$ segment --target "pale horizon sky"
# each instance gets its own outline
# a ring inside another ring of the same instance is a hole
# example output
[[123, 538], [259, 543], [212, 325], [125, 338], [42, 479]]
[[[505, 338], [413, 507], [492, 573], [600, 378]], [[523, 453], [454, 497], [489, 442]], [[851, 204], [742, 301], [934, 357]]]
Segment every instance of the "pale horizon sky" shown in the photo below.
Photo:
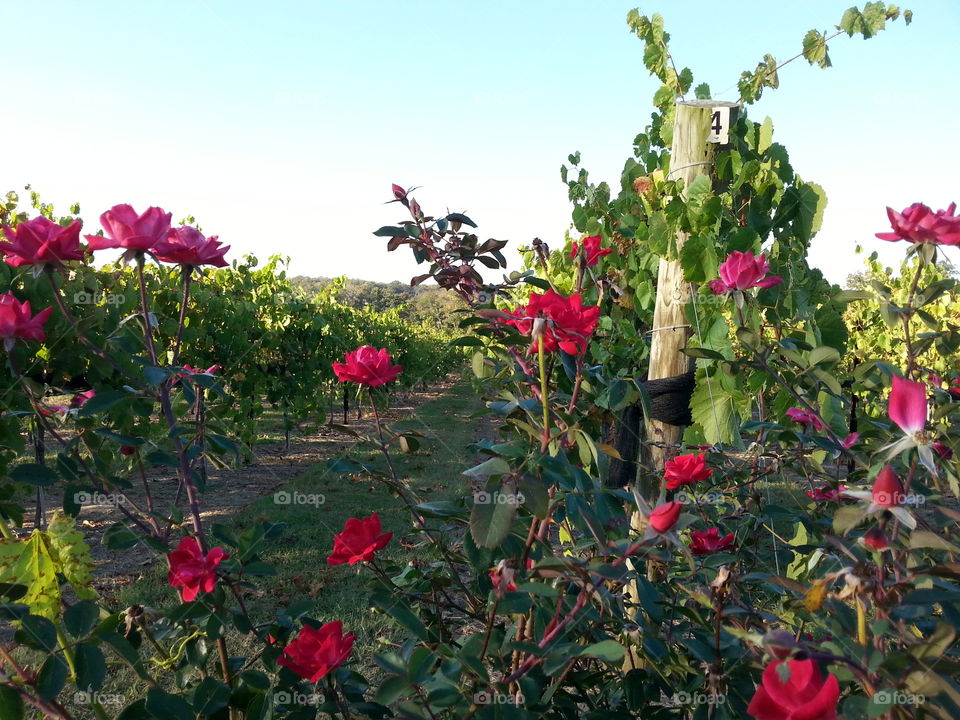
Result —
[[[643, 44], [625, 28], [630, 3], [532, 0], [473, 4], [437, 0], [339, 3], [286, 0], [269, 4], [212, 0], [145, 2], [41, 0], [8, 4], [0, 56], [12, 79], [2, 123], [6, 140], [0, 192], [30, 184], [62, 212], [78, 200], [88, 233], [96, 231], [100, 212], [125, 201], [140, 211], [157, 204], [180, 218], [193, 213], [204, 230], [231, 245], [230, 259], [247, 252], [290, 255], [290, 274], [407, 281], [419, 271], [406, 248], [390, 254], [372, 231], [404, 217], [397, 205], [387, 205], [391, 183], [421, 186], [415, 195], [427, 212], [464, 211], [477, 221], [480, 236], [510, 240], [510, 249], [539, 237], [556, 248], [570, 224], [570, 208], [558, 170], [570, 152], [579, 151], [593, 181], [606, 180], [615, 188], [635, 135], [647, 125], [657, 84], [642, 66]], [[834, 66], [824, 72], [799, 59], [781, 71], [781, 86], [748, 110], [754, 121], [772, 116], [776, 140], [786, 146], [798, 174], [825, 187], [829, 200], [823, 230], [813, 243], [809, 260], [836, 283], [862, 267], [852, 250], [858, 242], [893, 265], [905, 248], [872, 238], [888, 228], [884, 209], [922, 201], [938, 210], [957, 199], [953, 175], [960, 162], [954, 130], [960, 111], [955, 85], [959, 56], [960, 3], [949, 0], [918, 0], [911, 27], [899, 20], [871, 41], [840, 36], [829, 44]], [[697, 83], [707, 81], [717, 99], [736, 100], [736, 79], [769, 51], [781, 61], [797, 53], [807, 29], [831, 30], [851, 1], [815, 0], [791, 5], [748, 0], [730, 3], [654, 1], [641, 5], [643, 13], [663, 13], [677, 67], [690, 66]]]

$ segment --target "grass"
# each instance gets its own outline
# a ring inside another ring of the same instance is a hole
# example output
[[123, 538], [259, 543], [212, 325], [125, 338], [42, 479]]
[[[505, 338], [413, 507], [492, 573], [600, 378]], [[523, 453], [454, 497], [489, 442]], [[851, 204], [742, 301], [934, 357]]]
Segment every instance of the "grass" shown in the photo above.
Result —
[[[322, 504], [276, 504], [271, 493], [225, 521], [239, 532], [264, 521], [280, 521], [286, 525], [283, 537], [263, 544], [259, 557], [276, 567], [277, 575], [258, 580], [259, 589], [244, 600], [255, 621], [268, 621], [278, 608], [308, 600], [315, 604], [310, 616], [321, 621], [342, 620], [344, 628], [358, 637], [354, 655], [365, 668], [373, 652], [379, 652], [393, 635], [387, 619], [370, 611], [365, 585], [371, 574], [357, 567], [327, 565], [326, 559], [332, 550], [334, 535], [342, 530], [346, 519], [378, 513], [385, 531], [393, 531], [394, 537], [383, 554], [389, 563], [406, 563], [409, 558], [401, 540], [412, 528], [409, 512], [378, 478], [365, 474], [348, 475], [331, 473], [323, 463], [311, 467], [291, 482], [275, 490], [305, 496], [324, 496]], [[417, 452], [392, 455], [397, 471], [422, 500], [434, 500], [465, 492], [466, 481], [461, 472], [477, 461], [467, 446], [478, 439], [478, 423], [469, 416], [483, 409], [479, 395], [468, 380], [460, 380], [441, 396], [422, 405], [412, 416], [393, 424], [394, 429], [414, 430], [427, 435]], [[175, 602], [163, 568], [158, 568], [140, 581], [123, 589], [116, 600], [123, 606], [136, 604], [165, 609]], [[342, 456], [382, 468], [383, 459], [370, 448], [355, 448]], [[235, 654], [242, 648], [234, 643], [230, 651]], [[132, 676], [123, 679], [132, 685]]]

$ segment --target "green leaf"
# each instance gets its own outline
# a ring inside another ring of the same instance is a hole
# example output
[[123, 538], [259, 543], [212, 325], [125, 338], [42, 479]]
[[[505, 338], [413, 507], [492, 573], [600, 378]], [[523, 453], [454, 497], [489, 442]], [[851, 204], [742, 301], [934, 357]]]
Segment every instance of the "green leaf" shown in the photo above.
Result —
[[911, 533], [910, 537], [909, 546], [914, 549], [926, 548], [944, 551], [956, 554], [960, 554], [960, 547], [950, 542], [936, 533], [930, 531], [916, 530]]
[[489, 459], [482, 463], [462, 472], [461, 474], [469, 477], [484, 478], [493, 475], [499, 475], [508, 474], [512, 471], [509, 465], [503, 458], [494, 457]]
[[120, 522], [113, 524], [105, 531], [101, 541], [103, 545], [112, 550], [125, 550], [136, 546], [139, 542], [138, 536]]
[[22, 599], [23, 603], [29, 606], [32, 614], [50, 618], [56, 617], [60, 604], [60, 592], [59, 583], [56, 577], [57, 566], [40, 531], [34, 531], [28, 539], [22, 541], [4, 539], [0, 541], [0, 582], [12, 582], [25, 585], [27, 590]]
[[742, 408], [745, 404], [745, 397], [741, 391], [727, 391], [721, 386], [716, 377], [708, 379], [704, 376], [698, 379], [690, 405], [694, 423], [700, 426], [708, 444], [714, 444], [720, 442], [732, 442], [738, 435]]
[[107, 667], [103, 654], [98, 647], [90, 643], [79, 643], [75, 648], [75, 662], [77, 674], [76, 686], [87, 692], [99, 690], [102, 686], [106, 676]]
[[684, 273], [684, 279], [690, 282], [701, 283], [717, 277], [719, 262], [716, 251], [716, 243], [712, 238], [703, 236], [690, 236], [680, 249], [679, 257]]
[[535, 277], [527, 277], [522, 280], [527, 284], [532, 285], [542, 290], [550, 290], [551, 286], [549, 282], [541, 278]]
[[23, 618], [20, 625], [15, 634], [16, 641], [32, 648], [50, 653], [55, 651], [58, 646], [56, 629], [53, 623], [45, 617], [30, 615]]
[[465, 215], [461, 213], [451, 213], [446, 216], [446, 220], [452, 223], [457, 222], [467, 225], [473, 228], [477, 228], [477, 225], [470, 218]]
[[833, 518], [833, 527], [834, 531], [842, 535], [846, 534], [849, 530], [858, 525], [865, 515], [862, 507], [850, 506], [848, 507], [842, 507], [838, 509]]
[[835, 294], [832, 298], [832, 300], [837, 303], [847, 303], [859, 300], [870, 299], [874, 298], [874, 294], [868, 291], [858, 290], [845, 290]]
[[816, 64], [821, 68], [826, 68], [831, 66], [831, 62], [828, 54], [828, 49], [825, 36], [821, 33], [815, 30], [810, 30], [803, 39], [803, 56], [811, 65]]
[[209, 716], [228, 706], [232, 690], [224, 683], [215, 677], [208, 676], [201, 681], [194, 691], [192, 701], [193, 708], [200, 716]]
[[605, 640], [600, 642], [589, 645], [578, 653], [579, 656], [583, 656], [594, 657], [612, 663], [618, 663], [623, 660], [625, 653], [624, 649], [620, 644], [613, 640]]
[[549, 506], [549, 498], [547, 488], [541, 478], [530, 474], [525, 474], [520, 477], [518, 484], [518, 490], [523, 498], [523, 506], [531, 513], [535, 516], [542, 519], [547, 517]]
[[690, 347], [681, 349], [681, 352], [689, 357], [702, 359], [723, 360], [727, 359], [722, 354], [716, 351], [705, 348], [699, 348]]
[[488, 502], [476, 502], [471, 510], [470, 525], [471, 535], [478, 546], [492, 549], [497, 547], [509, 534], [517, 508], [517, 500], [515, 495], [495, 492], [475, 495]]
[[709, 85], [706, 83], [702, 83], [697, 85], [694, 91], [696, 99], [711, 99], [711, 93]]
[[396, 226], [384, 226], [373, 232], [373, 235], [379, 237], [406, 237], [406, 232], [404, 228]]
[[78, 417], [89, 417], [106, 411], [130, 397], [130, 393], [118, 390], [99, 392], [91, 398], [82, 406], [78, 412]]
[[195, 715], [189, 704], [182, 698], [152, 687], [147, 692], [145, 708], [150, 715], [160, 720], [195, 720]]
[[385, 679], [377, 691], [375, 697], [376, 702], [389, 706], [401, 697], [414, 691], [410, 683], [405, 677], [396, 676], [392, 676]]
[[0, 720], [22, 720], [24, 716], [24, 706], [19, 694], [11, 687], [4, 685], [0, 685]]
[[811, 366], [822, 364], [830, 364], [838, 362], [841, 358], [840, 352], [835, 348], [827, 346], [820, 346], [810, 352], [807, 359]]
[[157, 387], [167, 379], [169, 372], [164, 368], [156, 366], [148, 365], [144, 367], [143, 373], [145, 382], [148, 387]]
[[435, 642], [435, 637], [408, 605], [395, 597], [381, 593], [375, 593], [371, 598], [371, 602], [393, 618], [401, 625], [418, 638], [426, 642]]
[[11, 480], [33, 486], [38, 487], [44, 487], [52, 485], [56, 483], [58, 478], [54, 471], [42, 465], [34, 463], [26, 463], [17, 466], [12, 469], [9, 474]]
[[45, 700], [51, 700], [61, 692], [67, 680], [68, 668], [66, 663], [60, 655], [50, 655], [43, 664], [38, 675], [36, 688], [39, 696]]
[[145, 710], [145, 699], [139, 699], [127, 705], [114, 720], [149, 720], [152, 716]]
[[93, 602], [89, 600], [82, 600], [69, 607], [64, 613], [63, 617], [65, 629], [75, 638], [80, 638], [88, 634], [95, 626], [99, 620], [100, 612], [99, 607]]
[[765, 152], [772, 145], [774, 128], [772, 120], [768, 115], [764, 120], [759, 129], [757, 152], [761, 154]]

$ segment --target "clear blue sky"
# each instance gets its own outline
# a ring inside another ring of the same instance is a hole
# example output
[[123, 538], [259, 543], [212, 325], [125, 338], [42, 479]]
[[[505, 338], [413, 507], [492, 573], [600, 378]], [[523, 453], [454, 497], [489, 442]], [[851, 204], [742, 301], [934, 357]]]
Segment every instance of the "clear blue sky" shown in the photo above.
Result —
[[[648, 123], [655, 83], [642, 66], [642, 43], [629, 33], [624, 21], [631, 2], [546, 1], [280, 1], [268, 3], [213, 0], [38, 2], [6, 3], [0, 57], [8, 80], [0, 190], [30, 184], [60, 208], [79, 200], [89, 230], [96, 230], [98, 214], [114, 204], [161, 205], [179, 218], [194, 213], [204, 229], [242, 252], [290, 254], [293, 273], [405, 281], [418, 271], [406, 251], [388, 254], [371, 230], [401, 218], [397, 205], [384, 205], [391, 183], [423, 186], [416, 196], [427, 211], [466, 210], [480, 225], [479, 233], [523, 244], [538, 236], [556, 246], [569, 224], [569, 205], [557, 171], [569, 152], [579, 150], [594, 179], [616, 182], [635, 135]], [[814, 244], [811, 260], [837, 282], [859, 266], [852, 247], [888, 245], [872, 237], [887, 227], [883, 208], [922, 201], [939, 208], [960, 197], [954, 177], [960, 161], [955, 130], [960, 113], [955, 74], [960, 64], [960, 4], [954, 0], [918, 0], [910, 28], [900, 21], [871, 41], [839, 37], [830, 44], [834, 67], [824, 72], [798, 60], [781, 72], [781, 86], [749, 111], [755, 120], [769, 114], [800, 175], [823, 185], [830, 199], [824, 230]], [[735, 100], [737, 77], [768, 52], [783, 60], [799, 51], [801, 38], [810, 28], [832, 29], [851, 0], [787, 3], [656, 0], [640, 9], [664, 14], [676, 62], [710, 84], [717, 98]], [[891, 260], [903, 248], [884, 247]]]

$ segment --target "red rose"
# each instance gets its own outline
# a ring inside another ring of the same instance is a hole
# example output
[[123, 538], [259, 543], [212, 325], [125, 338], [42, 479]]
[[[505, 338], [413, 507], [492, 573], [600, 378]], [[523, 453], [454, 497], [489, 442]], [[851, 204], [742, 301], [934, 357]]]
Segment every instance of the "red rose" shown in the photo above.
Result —
[[392, 184], [392, 193], [395, 199], [402, 202], [406, 205], [406, 200], [407, 192], [404, 188], [396, 184]]
[[194, 367], [188, 364], [182, 365], [184, 372], [177, 374], [182, 377], [187, 375], [200, 374], [215, 375], [220, 370], [220, 366], [216, 364], [204, 370]]
[[892, 387], [888, 403], [888, 416], [908, 435], [914, 435], [925, 428], [927, 416], [927, 401], [926, 388], [923, 383], [908, 380], [893, 374], [892, 381]]
[[791, 408], [786, 411], [786, 415], [794, 422], [801, 424], [809, 425], [814, 431], [818, 431], [822, 430], [824, 426], [821, 420], [812, 412], [798, 408]]
[[664, 533], [670, 530], [676, 523], [678, 519], [682, 508], [682, 504], [678, 502], [668, 502], [659, 506], [653, 510], [649, 518], [649, 523], [652, 528], [659, 533]]
[[278, 658], [277, 663], [287, 667], [302, 678], [315, 683], [345, 662], [352, 652], [355, 636], [350, 633], [343, 635], [341, 621], [334, 621], [325, 624], [318, 629], [305, 625], [301, 629], [299, 636], [284, 648], [282, 656]]
[[878, 474], [872, 488], [872, 501], [876, 506], [884, 508], [897, 507], [905, 500], [904, 487], [898, 477], [889, 466], [884, 466]]
[[95, 390], [91, 389], [86, 391], [76, 394], [71, 398], [69, 408], [74, 409], [81, 408], [91, 399], [96, 395]]
[[[568, 297], [561, 296], [551, 289], [542, 294], [531, 291], [528, 303], [525, 307], [517, 308], [510, 313], [516, 319], [506, 321], [524, 334], [531, 334], [535, 319], [539, 318], [545, 321], [543, 329], [544, 352], [555, 352], [558, 348], [569, 354], [574, 355], [582, 353], [586, 349], [590, 336], [597, 327], [600, 311], [599, 306], [582, 307], [582, 298], [580, 294], [575, 294]], [[531, 351], [537, 351], [539, 343], [535, 342], [531, 344]]]
[[951, 381], [951, 385], [947, 390], [952, 396], [956, 398], [960, 398], [960, 378], [956, 378]]
[[514, 581], [516, 570], [507, 566], [502, 560], [498, 565], [493, 568], [487, 573], [493, 585], [494, 589], [501, 592], [506, 591], [515, 591], [517, 587]]
[[906, 240], [910, 242], [952, 245], [960, 245], [960, 216], [955, 216], [956, 203], [951, 203], [947, 209], [934, 212], [924, 204], [914, 203], [899, 213], [888, 207], [887, 212], [893, 232], [876, 234], [877, 238], [888, 241]]
[[225, 559], [229, 557], [221, 547], [212, 548], [205, 557], [198, 541], [195, 537], [189, 536], [181, 539], [177, 549], [167, 556], [169, 565], [168, 584], [172, 587], [182, 587], [181, 597], [184, 602], [193, 601], [201, 591], [209, 593], [214, 589], [217, 577], [216, 568]]
[[854, 445], [859, 440], [860, 434], [859, 432], [853, 432], [848, 434], [841, 444], [846, 449], [848, 449]]
[[4, 347], [9, 350], [12, 346], [15, 338], [30, 339], [42, 342], [47, 338], [42, 325], [49, 319], [53, 307], [48, 307], [34, 316], [31, 315], [31, 307], [28, 301], [21, 302], [9, 291], [0, 296], [0, 337], [3, 341]]
[[371, 516], [364, 519], [348, 518], [343, 531], [334, 537], [334, 550], [327, 560], [329, 565], [337, 565], [347, 563], [353, 565], [359, 562], [367, 562], [373, 559], [375, 552], [384, 548], [392, 537], [391, 532], [381, 534], [382, 528], [378, 515], [375, 511]]
[[345, 363], [333, 362], [333, 369], [340, 382], [354, 382], [371, 387], [376, 387], [395, 380], [403, 369], [402, 365], [392, 365], [392, 359], [386, 349], [377, 350], [369, 346], [363, 346], [354, 351], [345, 354]]
[[734, 251], [728, 257], [719, 267], [719, 279], [712, 280], [709, 284], [711, 290], [718, 295], [735, 290], [742, 291], [753, 287], [768, 288], [776, 285], [782, 282], [782, 276], [767, 276], [769, 272], [769, 263], [763, 254], [756, 258], [751, 251], [744, 252]]
[[880, 551], [889, 548], [889, 541], [885, 533], [880, 528], [874, 527], [867, 531], [863, 537], [863, 541], [866, 546], [874, 550]]
[[[590, 236], [583, 238], [582, 243], [583, 250], [587, 266], [595, 266], [599, 263], [599, 258], [610, 254], [614, 251], [609, 248], [601, 249], [601, 236]], [[573, 241], [569, 258], [574, 259], [580, 251], [580, 245], [575, 241]]]
[[122, 445], [120, 448], [120, 453], [125, 456], [129, 456], [135, 454], [137, 451], [137, 447], [128, 445]]
[[713, 527], [706, 531], [697, 531], [691, 532], [691, 541], [689, 545], [691, 552], [695, 555], [705, 555], [730, 549], [734, 545], [735, 537], [733, 533], [728, 533], [721, 538], [719, 534], [719, 527]]
[[102, 226], [106, 232], [106, 236], [86, 235], [90, 251], [113, 248], [123, 248], [129, 251], [142, 252], [152, 249], [159, 243], [163, 242], [169, 232], [172, 215], [156, 207], [151, 207], [142, 214], [138, 214], [130, 205], [120, 204], [103, 213], [100, 218]]
[[[824, 682], [814, 660], [790, 660], [785, 662], [774, 662], [767, 666], [762, 675], [762, 681], [746, 711], [757, 720], [835, 720], [840, 691], [836, 676], [829, 674]], [[777, 668], [784, 665], [789, 669], [789, 678], [783, 682]]]
[[169, 230], [164, 240], [156, 244], [153, 249], [160, 261], [172, 263], [193, 267], [204, 265], [211, 265], [222, 268], [228, 265], [224, 258], [225, 253], [229, 250], [230, 246], [221, 247], [218, 236], [204, 237], [200, 231], [190, 226], [183, 226]]
[[953, 451], [950, 447], [943, 443], [935, 440], [931, 445], [933, 449], [942, 459], [949, 460], [953, 458]]
[[705, 480], [712, 474], [713, 470], [707, 469], [704, 454], [700, 453], [699, 455], [693, 454], [680, 455], [665, 463], [664, 468], [667, 489], [676, 490], [682, 485], [691, 484]]
[[6, 256], [5, 260], [10, 266], [45, 265], [52, 267], [61, 267], [65, 261], [84, 261], [84, 251], [80, 247], [80, 234], [81, 222], [74, 220], [66, 228], [42, 216], [30, 220], [19, 223], [16, 228], [4, 227], [3, 231], [9, 242], [0, 242], [0, 252]]
[[842, 484], [837, 488], [834, 488], [828, 485], [824, 485], [811, 491], [806, 492], [807, 496], [817, 501], [828, 501], [837, 500], [846, 490], [846, 486]]

